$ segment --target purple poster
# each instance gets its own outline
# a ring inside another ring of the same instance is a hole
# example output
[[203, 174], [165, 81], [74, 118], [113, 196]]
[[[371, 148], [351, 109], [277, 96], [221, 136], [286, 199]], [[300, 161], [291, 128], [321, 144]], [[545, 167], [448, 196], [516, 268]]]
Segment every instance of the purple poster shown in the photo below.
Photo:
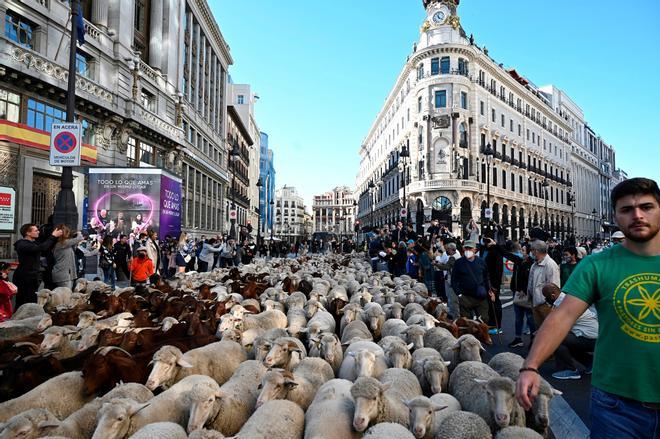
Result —
[[180, 202], [181, 198], [181, 181], [159, 169], [151, 168], [128, 168], [118, 169], [91, 168], [89, 172], [89, 208], [88, 215], [90, 232], [103, 235], [109, 234], [116, 238], [123, 234], [137, 236], [148, 229], [154, 229], [161, 238], [168, 234], [178, 236], [180, 232], [181, 216]]

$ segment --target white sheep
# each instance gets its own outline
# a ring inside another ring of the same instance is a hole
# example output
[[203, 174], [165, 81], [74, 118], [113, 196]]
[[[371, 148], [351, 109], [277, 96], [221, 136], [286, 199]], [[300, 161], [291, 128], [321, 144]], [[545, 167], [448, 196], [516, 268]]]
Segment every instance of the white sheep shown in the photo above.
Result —
[[265, 311], [255, 315], [245, 315], [242, 320], [241, 329], [244, 331], [254, 328], [260, 328], [266, 330], [276, 328], [281, 328], [283, 329], [287, 327], [287, 317], [282, 311], [276, 310], [272, 310], [270, 311]]
[[304, 306], [307, 300], [306, 296], [301, 292], [298, 291], [290, 294], [285, 300], [287, 311], [294, 309], [304, 309]]
[[305, 439], [357, 439], [361, 435], [351, 428], [354, 410], [354, 404], [350, 392], [353, 382], [341, 379], [332, 379], [321, 386], [315, 396], [305, 415]]
[[269, 401], [276, 399], [286, 399], [298, 404], [304, 411], [308, 408], [320, 386], [329, 380], [334, 378], [334, 373], [330, 365], [324, 359], [308, 357], [302, 360], [291, 373], [283, 369], [270, 369], [263, 377], [260, 384], [260, 393], [257, 399], [256, 406], [257, 408]]
[[440, 323], [435, 317], [427, 313], [422, 314], [415, 314], [406, 320], [406, 324], [409, 326], [418, 325], [424, 327], [428, 329], [434, 328], [436, 323]]
[[34, 408], [40, 408], [47, 409], [59, 419], [64, 419], [83, 406], [93, 398], [93, 396], [87, 396], [84, 391], [84, 383], [81, 372], [75, 371], [61, 374], [52, 378], [24, 394], [14, 399], [0, 403], [0, 422], [4, 422], [13, 416], [27, 410]]
[[290, 308], [287, 313], [287, 330], [292, 336], [297, 337], [301, 330], [307, 326], [307, 320], [306, 313], [303, 309], [297, 308]]
[[188, 439], [225, 439], [225, 436], [221, 433], [219, 431], [206, 429], [199, 429], [192, 432], [188, 437]]
[[273, 342], [271, 348], [266, 356], [263, 360], [263, 364], [267, 367], [280, 367], [290, 371], [303, 359], [307, 356], [306, 349], [300, 340], [294, 337], [280, 337]]
[[414, 345], [412, 343], [407, 345], [404, 341], [397, 337], [388, 336], [387, 339], [393, 340], [382, 345], [379, 343], [380, 346], [382, 346], [385, 353], [385, 358], [389, 366], [389, 367], [410, 369], [412, 362], [412, 356], [410, 352]]
[[380, 305], [376, 303], [367, 303], [364, 307], [363, 311], [362, 316], [363, 321], [368, 325], [373, 334], [375, 339], [380, 339], [381, 337], [382, 327], [385, 321], [385, 313]]
[[435, 436], [435, 439], [492, 439], [492, 434], [488, 425], [481, 417], [473, 413], [466, 411], [459, 411], [448, 414], [441, 423]]
[[362, 309], [360, 305], [352, 303], [353, 304], [348, 304], [343, 307], [339, 312], [342, 316], [340, 322], [340, 333], [343, 333], [344, 329], [347, 324], [360, 318]]
[[[549, 414], [549, 406], [551, 401], [554, 396], [563, 394], [558, 390], [554, 389], [545, 379], [541, 378], [539, 388], [539, 392], [534, 401], [532, 408], [526, 415], [527, 426], [533, 429], [544, 436], [547, 436], [547, 431], [550, 423]], [[488, 364], [499, 374], [510, 378], [515, 381], [519, 378], [519, 370], [523, 367], [524, 359], [520, 356], [513, 353], [503, 352], [495, 355]]]
[[43, 435], [47, 430], [44, 426], [51, 422], [56, 422], [57, 418], [46, 409], [37, 408], [25, 411], [10, 418], [4, 425], [0, 424], [0, 439], [35, 439]]
[[439, 430], [443, 420], [450, 414], [461, 410], [460, 404], [456, 398], [449, 394], [445, 393], [437, 393], [429, 398], [424, 396], [418, 396], [411, 400], [404, 402], [409, 409], [410, 421], [410, 430], [416, 438], [432, 439]]
[[424, 345], [440, 352], [443, 359], [451, 362], [450, 370], [456, 367], [463, 361], [481, 361], [481, 351], [485, 351], [484, 347], [473, 335], [469, 334], [463, 335], [457, 339], [447, 330], [443, 328], [436, 327], [428, 330], [424, 337]]
[[35, 303], [25, 303], [16, 309], [12, 316], [10, 320], [14, 321], [18, 321], [23, 319], [32, 317], [41, 316], [46, 313], [43, 307]]
[[[308, 337], [316, 337], [324, 332], [335, 332], [336, 324], [334, 317], [328, 312], [321, 308], [317, 310], [309, 320], [306, 327], [299, 332], [307, 333]], [[307, 316], [309, 317], [311, 307], [308, 311]]]
[[172, 422], [157, 422], [146, 425], [129, 437], [129, 439], [184, 439], [188, 439], [186, 432], [180, 425]]
[[340, 340], [336, 334], [332, 333], [322, 333], [319, 338], [310, 339], [311, 347], [308, 355], [311, 357], [318, 357], [322, 358], [330, 364], [335, 374], [337, 374], [343, 360], [344, 355]]
[[385, 321], [381, 330], [381, 337], [394, 336], [401, 337], [403, 340], [402, 334], [407, 330], [408, 326], [404, 320], [398, 319], [389, 319]]
[[237, 439], [302, 439], [303, 435], [305, 414], [299, 406], [292, 402], [284, 400], [277, 400], [268, 402], [256, 410], [255, 412], [248, 420], [235, 437]]
[[361, 320], [354, 320], [349, 323], [345, 326], [344, 330], [341, 335], [341, 339], [342, 345], [348, 345], [354, 342], [363, 340], [372, 342], [373, 338], [372, 334], [366, 324]]
[[451, 362], [443, 360], [439, 352], [431, 348], [423, 348], [415, 351], [412, 355], [412, 365], [410, 369], [417, 377], [423, 390], [424, 394], [429, 396], [446, 390], [449, 378], [449, 372], [448, 367]]
[[388, 369], [382, 374], [380, 382], [374, 378], [366, 377], [359, 377], [351, 388], [351, 394], [355, 402], [355, 410], [353, 420], [353, 426], [357, 432], [364, 432], [370, 424], [376, 424], [382, 422], [393, 422], [408, 426], [409, 422], [408, 409], [403, 402], [421, 394], [421, 388], [414, 374], [404, 369]]
[[388, 367], [383, 349], [375, 343], [367, 341], [358, 341], [350, 345], [345, 352], [343, 360], [337, 377], [351, 381], [355, 381], [359, 377], [374, 377], [378, 378]]
[[511, 427], [507, 427], [499, 431], [495, 434], [494, 439], [542, 439], [545, 437], [532, 429], [523, 427], [518, 427], [515, 426]]
[[53, 309], [59, 306], [68, 305], [71, 299], [72, 293], [72, 289], [65, 287], [58, 287], [53, 290], [44, 289], [37, 292], [37, 304], [45, 308], [46, 309], [51, 308]]
[[380, 439], [384, 438], [391, 439], [414, 439], [415, 437], [403, 426], [399, 424], [390, 422], [382, 422], [371, 427], [366, 431], [362, 438], [365, 439]]
[[166, 389], [188, 375], [205, 375], [211, 377], [221, 385], [229, 379], [240, 364], [247, 359], [247, 355], [240, 344], [230, 341], [218, 341], [183, 353], [176, 347], [167, 345], [160, 348], [153, 356], [153, 368], [146, 382], [147, 389], [153, 390], [160, 386]]
[[285, 329], [275, 328], [266, 331], [263, 335], [257, 336], [254, 341], [252, 346], [245, 346], [250, 352], [250, 356], [254, 356], [254, 360], [263, 361], [270, 350], [275, 340], [281, 337], [285, 337], [289, 335]]
[[427, 331], [427, 328], [417, 325], [407, 327], [400, 336], [408, 344], [412, 343], [415, 349], [419, 349], [425, 347], [424, 337]]
[[174, 422], [182, 426], [186, 424], [191, 410], [192, 394], [195, 387], [219, 388], [218, 384], [212, 378], [201, 375], [192, 375], [183, 379], [168, 389], [143, 404], [128, 398], [115, 398], [103, 404], [98, 414], [98, 424], [91, 439], [119, 439], [129, 436], [148, 424], [156, 422]]
[[232, 377], [216, 391], [195, 392], [190, 408], [190, 413], [187, 430], [190, 433], [205, 426], [218, 431], [226, 435], [233, 435], [237, 433], [248, 419], [254, 410], [258, 394], [258, 386], [267, 370], [260, 361], [253, 360], [247, 360], [240, 365]]
[[46, 328], [52, 324], [51, 316], [47, 314], [32, 316], [19, 320], [8, 320], [0, 323], [0, 340], [10, 340], [30, 335], [36, 332], [38, 327]]
[[426, 313], [426, 311], [422, 305], [414, 302], [405, 305], [405, 307], [403, 311], [403, 315], [402, 319], [406, 321], [412, 316], [417, 314], [421, 314], [422, 315]]
[[383, 310], [386, 315], [386, 319], [402, 319], [404, 307], [399, 303], [395, 303], [393, 304], [388, 304], [383, 306]]
[[70, 358], [78, 354], [79, 350], [78, 345], [70, 340], [68, 336], [76, 332], [67, 328], [58, 326], [53, 326], [43, 331], [44, 337], [40, 346], [40, 350], [44, 352], [54, 351], [53, 356], [59, 360]]
[[62, 421], [57, 421], [45, 422], [39, 426], [42, 429], [47, 430], [49, 435], [60, 435], [72, 439], [86, 439], [92, 436], [96, 427], [96, 414], [104, 403], [116, 398], [129, 398], [139, 403], [144, 403], [154, 397], [153, 393], [142, 384], [134, 383], [125, 383], [117, 386], [101, 397], [98, 397], [85, 405]]
[[485, 420], [493, 432], [510, 425], [517, 426], [525, 426], [525, 414], [515, 398], [515, 382], [507, 377], [502, 377], [486, 364], [475, 361], [468, 361], [459, 364], [450, 376], [449, 385], [449, 392], [458, 399], [463, 409], [477, 414]]

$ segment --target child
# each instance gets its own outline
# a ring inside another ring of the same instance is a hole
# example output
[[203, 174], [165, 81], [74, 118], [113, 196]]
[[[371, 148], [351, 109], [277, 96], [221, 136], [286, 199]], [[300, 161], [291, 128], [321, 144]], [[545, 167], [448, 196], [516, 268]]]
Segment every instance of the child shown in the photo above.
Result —
[[3, 322], [11, 318], [13, 311], [11, 299], [17, 292], [17, 287], [13, 283], [9, 282], [9, 273], [11, 269], [10, 264], [4, 262], [0, 264], [0, 322]]
[[137, 256], [132, 259], [130, 267], [131, 279], [131, 285], [133, 286], [144, 285], [148, 283], [150, 278], [155, 272], [154, 266], [152, 260], [147, 255], [147, 247], [141, 246], [136, 250]]

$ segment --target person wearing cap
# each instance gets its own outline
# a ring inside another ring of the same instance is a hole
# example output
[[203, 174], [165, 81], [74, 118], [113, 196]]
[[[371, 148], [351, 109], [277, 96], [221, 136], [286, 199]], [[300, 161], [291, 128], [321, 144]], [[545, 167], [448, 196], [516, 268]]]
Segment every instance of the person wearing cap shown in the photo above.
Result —
[[477, 258], [476, 254], [477, 242], [470, 240], [466, 240], [463, 246], [464, 252], [463, 257], [455, 261], [451, 276], [451, 287], [458, 296], [459, 301], [460, 315], [463, 317], [472, 318], [476, 316], [484, 319], [488, 318], [488, 301], [490, 286], [487, 265], [482, 258]]
[[613, 233], [611, 237], [614, 245], [619, 244], [620, 244], [624, 241], [625, 237], [625, 236], [622, 231], [617, 231]]
[[530, 270], [527, 293], [531, 300], [534, 319], [537, 327], [540, 327], [544, 320], [551, 310], [551, 308], [546, 302], [545, 298], [542, 293], [542, 289], [544, 285], [552, 283], [558, 286], [561, 283], [559, 267], [553, 259], [548, 254], [548, 248], [546, 242], [539, 240], [534, 240], [530, 246], [530, 253], [535, 262], [533, 264]]
[[130, 267], [131, 277], [131, 285], [134, 286], [147, 284], [151, 276], [155, 274], [155, 271], [153, 262], [148, 256], [148, 249], [144, 246], [140, 246], [136, 252], [136, 257], [132, 259]]

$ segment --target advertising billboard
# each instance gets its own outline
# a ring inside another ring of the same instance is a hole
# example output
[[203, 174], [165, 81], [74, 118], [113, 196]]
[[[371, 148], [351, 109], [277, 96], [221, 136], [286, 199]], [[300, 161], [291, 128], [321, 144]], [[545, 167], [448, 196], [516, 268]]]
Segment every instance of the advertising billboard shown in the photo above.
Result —
[[170, 235], [178, 237], [181, 229], [181, 180], [163, 170], [152, 168], [91, 168], [89, 172], [88, 203], [88, 215], [90, 232], [104, 235], [109, 234], [116, 238], [121, 234], [139, 233], [151, 228], [157, 232], [160, 238]]

